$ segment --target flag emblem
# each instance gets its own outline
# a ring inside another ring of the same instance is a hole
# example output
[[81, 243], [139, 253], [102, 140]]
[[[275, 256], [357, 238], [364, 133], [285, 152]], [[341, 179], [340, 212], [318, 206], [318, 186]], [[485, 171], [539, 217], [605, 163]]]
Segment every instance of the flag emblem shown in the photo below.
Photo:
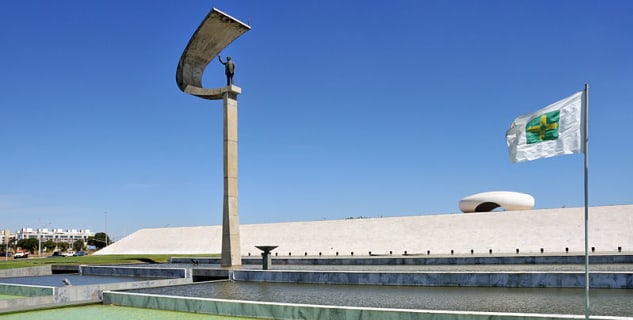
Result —
[[511, 161], [520, 162], [566, 154], [580, 153], [584, 152], [584, 131], [585, 115], [582, 107], [585, 100], [584, 92], [580, 91], [572, 95], [531, 113], [520, 116], [515, 119], [506, 133], [506, 140]]
[[526, 144], [538, 143], [543, 141], [554, 140], [558, 139], [558, 130], [559, 126], [560, 110], [557, 110], [543, 114], [538, 117], [533, 119], [527, 123], [526, 128]]

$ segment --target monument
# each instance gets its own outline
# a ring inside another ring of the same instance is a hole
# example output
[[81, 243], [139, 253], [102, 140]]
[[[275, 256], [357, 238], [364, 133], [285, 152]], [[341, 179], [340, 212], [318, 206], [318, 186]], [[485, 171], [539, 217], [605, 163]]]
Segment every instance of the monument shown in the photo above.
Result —
[[[241, 265], [241, 253], [239, 229], [238, 194], [238, 165], [237, 102], [237, 96], [241, 93], [241, 89], [233, 84], [233, 76], [236, 64], [227, 57], [227, 62], [222, 62], [219, 53], [242, 34], [250, 30], [249, 26], [219, 10], [213, 8], [192, 36], [179, 61], [176, 74], [176, 81], [180, 89], [185, 93], [209, 100], [223, 100], [224, 114], [224, 145], [223, 149], [224, 177], [223, 223], [222, 232], [222, 265], [228, 267]], [[207, 65], [217, 56], [226, 67], [227, 85], [219, 88], [202, 88], [202, 76]]]

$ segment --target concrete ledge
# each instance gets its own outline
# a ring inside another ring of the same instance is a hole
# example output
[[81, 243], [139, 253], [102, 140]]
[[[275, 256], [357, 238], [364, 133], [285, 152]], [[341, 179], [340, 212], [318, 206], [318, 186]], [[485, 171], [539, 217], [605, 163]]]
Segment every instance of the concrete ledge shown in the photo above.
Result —
[[[279, 303], [259, 302], [232, 300], [195, 298], [116, 292], [103, 292], [103, 303], [124, 306], [209, 314], [228, 316], [248, 317], [268, 319], [314, 319], [383, 320], [420, 319], [447, 320], [487, 320], [516, 319], [526, 320], [573, 319], [584, 319], [583, 315], [557, 315], [478, 312], [390, 309], [327, 306]], [[626, 318], [593, 316], [592, 319], [624, 319]]]
[[[337, 258], [331, 257], [318, 258], [310, 257], [305, 258], [273, 257], [273, 264], [284, 265], [485, 265], [492, 264], [496, 265], [511, 264], [584, 264], [585, 255], [528, 255], [506, 256], [444, 256], [446, 257], [412, 255], [408, 256], [396, 255], [389, 256], [361, 257], [341, 257]], [[633, 255], [625, 254], [595, 255], [589, 257], [591, 264], [611, 264], [626, 263], [633, 264]], [[201, 257], [190, 258], [184, 257], [171, 257], [170, 263], [220, 264], [220, 258], [211, 257], [207, 258]], [[262, 265], [262, 257], [242, 257], [242, 265]]]
[[51, 268], [51, 265], [31, 267], [0, 270], [0, 278], [17, 277], [37, 276], [50, 275], [52, 274]]
[[108, 290], [122, 290], [170, 286], [189, 284], [193, 283], [191, 278], [181, 278], [179, 279], [147, 280], [143, 281], [129, 282], [113, 283], [79, 286], [70, 286], [55, 288], [57, 289], [54, 296], [54, 301], [57, 303], [63, 303], [87, 301], [100, 301], [102, 298], [102, 292]]
[[192, 275], [193, 279], [205, 278], [206, 279], [229, 279], [229, 270], [227, 269], [192, 269]]
[[0, 308], [0, 315], [5, 314], [9, 314], [17, 312], [28, 311], [33, 311], [50, 309], [55, 308], [61, 308], [79, 306], [101, 303], [101, 301], [85, 301], [66, 303], [56, 303], [53, 301], [51, 296], [49, 300], [47, 297], [39, 297], [37, 298], [27, 298], [28, 300], [32, 300], [27, 303], [14, 305], [7, 308]]
[[234, 95], [241, 94], [241, 88], [237, 86], [233, 85], [229, 85], [224, 87], [216, 88], [201, 88], [189, 85], [185, 88], [184, 92], [188, 94], [192, 95], [209, 100], [218, 100], [223, 99], [225, 94], [228, 93]]
[[[202, 264], [221, 264], [221, 258], [219, 257], [170, 257], [169, 262], [169, 263], [174, 264], [178, 263], [189, 264], [195, 264], [193, 265]], [[261, 263], [261, 257], [260, 260], [260, 265]]]
[[51, 265], [51, 268], [52, 274], [62, 274], [75, 273], [79, 273], [80, 271], [80, 266], [78, 265]]
[[[415, 286], [498, 287], [517, 288], [585, 288], [585, 274], [580, 272], [493, 272], [426, 272], [422, 273], [384, 272], [314, 271], [279, 271], [235, 270], [231, 279], [241, 281], [296, 283], [324, 284], [365, 285], [392, 285]], [[598, 273], [590, 273], [590, 284], [592, 288], [633, 289], [633, 272], [614, 273], [610, 272], [602, 272]]]
[[180, 278], [176, 279], [147, 280], [131, 282], [109, 283], [90, 285], [54, 287], [23, 285], [0, 284], [0, 293], [28, 297], [42, 297], [46, 299], [15, 299], [5, 300], [12, 308], [14, 300], [16, 307], [20, 307], [36, 305], [40, 300], [41, 304], [58, 303], [66, 303], [100, 301], [102, 292], [106, 290], [121, 290], [180, 285], [193, 283], [192, 278]]
[[[410, 255], [408, 256], [399, 256], [352, 258], [348, 257], [334, 258], [273, 258], [273, 264], [304, 265], [492, 265], [515, 264], [579, 264], [583, 265], [585, 261], [584, 255], [528, 255], [506, 256], [444, 256], [445, 257]], [[595, 255], [589, 257], [590, 264], [604, 264], [633, 263], [633, 255]], [[251, 264], [261, 264], [261, 258], [243, 259], [243, 263], [246, 261]]]
[[187, 268], [151, 268], [143, 267], [121, 266], [84, 266], [86, 265], [80, 267], [80, 273], [83, 275], [116, 276], [122, 276], [152, 278], [189, 278], [192, 276], [187, 273]]

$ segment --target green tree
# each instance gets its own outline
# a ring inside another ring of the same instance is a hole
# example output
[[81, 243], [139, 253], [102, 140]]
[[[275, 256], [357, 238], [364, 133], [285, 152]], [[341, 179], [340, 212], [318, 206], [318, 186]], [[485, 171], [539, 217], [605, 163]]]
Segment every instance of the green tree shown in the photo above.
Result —
[[96, 233], [94, 237], [89, 237], [87, 243], [88, 241], [88, 245], [95, 245], [98, 250], [103, 248], [107, 246], [107, 245], [111, 243], [111, 240], [107, 234], [103, 232], [98, 232], [100, 233]]
[[43, 249], [45, 248], [47, 252], [53, 252], [56, 247], [56, 243], [52, 240], [48, 240], [42, 243], [42, 247]]
[[81, 239], [74, 241], [73, 246], [73, 250], [76, 251], [83, 251], [85, 245], [83, 240]]
[[39, 240], [35, 238], [30, 238], [26, 239], [23, 239], [18, 241], [17, 246], [23, 250], [27, 250], [31, 253], [33, 253], [37, 251], [39, 247]]
[[16, 246], [17, 240], [13, 237], [9, 239], [9, 241], [8, 245], [9, 251], [17, 249], [16, 248]]
[[65, 252], [69, 248], [69, 244], [65, 242], [59, 242], [57, 245], [57, 246], [60, 251], [61, 252]]

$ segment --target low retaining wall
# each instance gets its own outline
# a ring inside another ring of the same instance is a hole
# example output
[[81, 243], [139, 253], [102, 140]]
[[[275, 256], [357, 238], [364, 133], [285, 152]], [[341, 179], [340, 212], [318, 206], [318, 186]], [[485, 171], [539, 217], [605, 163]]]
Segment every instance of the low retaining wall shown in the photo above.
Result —
[[[122, 290], [181, 285], [193, 283], [192, 277], [188, 274], [187, 269], [181, 268], [172, 268], [156, 269], [125, 267], [99, 266], [81, 266], [82, 275], [117, 276], [128, 276], [133, 277], [156, 278], [160, 277], [162, 279], [148, 280], [144, 279], [137, 281], [130, 282], [106, 283], [99, 284], [56, 287], [50, 286], [39, 286], [19, 284], [4, 284], [0, 283], [0, 293], [4, 294], [27, 297], [37, 297], [43, 299], [14, 299], [6, 300], [6, 303], [0, 300], [0, 310], [4, 304], [13, 308], [18, 307], [39, 305], [51, 303], [69, 303], [85, 301], [100, 301], [102, 292], [106, 290]], [[50, 265], [48, 269], [50, 272]]]
[[43, 296], [23, 298], [12, 299], [6, 300], [0, 300], [0, 314], [6, 312], [10, 312], [27, 309], [28, 310], [39, 307], [45, 305], [49, 305], [53, 303], [54, 299], [52, 295], [48, 296]]
[[0, 293], [4, 294], [20, 296], [28, 297], [49, 296], [53, 296], [55, 287], [43, 286], [24, 285], [12, 284], [0, 284]]
[[[430, 272], [418, 273], [384, 272], [314, 271], [281, 271], [237, 270], [232, 272], [231, 279], [241, 281], [296, 283], [325, 284], [365, 285], [438, 286], [491, 287], [526, 288], [585, 288], [585, 274], [577, 272], [493, 272]], [[598, 272], [590, 274], [590, 286], [595, 288], [633, 289], [633, 272], [623, 273]]]

